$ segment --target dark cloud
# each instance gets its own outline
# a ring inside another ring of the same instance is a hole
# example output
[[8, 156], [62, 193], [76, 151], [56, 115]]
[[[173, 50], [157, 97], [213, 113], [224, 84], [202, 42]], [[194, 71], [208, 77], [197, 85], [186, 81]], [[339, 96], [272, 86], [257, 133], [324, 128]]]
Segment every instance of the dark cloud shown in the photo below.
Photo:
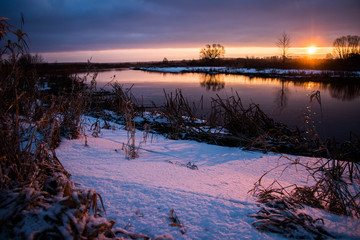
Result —
[[30, 35], [32, 51], [40, 52], [51, 51], [92, 50], [120, 48], [157, 47], [181, 47], [202, 45], [209, 42], [219, 42], [225, 45], [240, 46], [273, 46], [276, 39], [284, 30], [292, 36], [294, 44], [299, 44], [306, 39], [322, 39], [324, 44], [331, 45], [333, 39], [341, 35], [352, 34], [360, 35], [358, 24], [360, 20], [360, 0], [326, 0], [310, 1], [276, 0], [272, 1], [260, 0], [256, 1], [252, 0], [239, 1], [233, 0], [125, 0], [109, 0], [103, 1], [89, 0], [3, 0], [0, 3], [0, 16], [10, 17], [10, 22], [16, 26], [20, 26], [20, 12], [24, 13], [25, 21], [24, 30]]

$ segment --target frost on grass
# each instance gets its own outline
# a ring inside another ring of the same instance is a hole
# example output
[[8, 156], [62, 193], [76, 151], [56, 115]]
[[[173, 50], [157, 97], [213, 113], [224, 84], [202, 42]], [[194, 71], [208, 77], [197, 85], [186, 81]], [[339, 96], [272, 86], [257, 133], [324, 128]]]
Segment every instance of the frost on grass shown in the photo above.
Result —
[[[57, 172], [50, 179], [47, 188], [55, 187], [57, 192], [56, 196], [49, 194], [49, 189], [45, 189], [41, 191], [31, 187], [6, 191], [2, 191], [0, 195], [0, 239], [52, 239], [93, 238], [103, 236], [110, 236], [114, 234], [111, 230], [114, 222], [102, 217], [104, 211], [101, 198], [98, 193], [92, 190], [83, 190], [75, 187], [73, 183], [69, 181], [64, 174]], [[98, 197], [101, 202], [98, 202]]]
[[334, 237], [324, 229], [324, 220], [320, 218], [315, 219], [309, 215], [298, 211], [302, 206], [293, 202], [294, 201], [283, 196], [276, 191], [270, 190], [271, 191], [262, 190], [259, 194], [259, 202], [263, 203], [263, 206], [257, 213], [248, 215], [258, 219], [252, 223], [254, 227], [260, 231], [266, 231], [281, 234], [288, 238], [305, 239], [326, 239]]
[[[248, 215], [259, 219], [252, 224], [257, 230], [278, 233], [290, 238], [313, 239], [323, 239], [334, 238], [334, 236], [325, 229], [323, 218], [310, 216], [303, 211], [305, 204], [314, 208], [326, 209], [328, 211], [336, 214], [350, 216], [355, 218], [359, 218], [359, 205], [358, 180], [359, 172], [350, 167], [348, 162], [339, 161], [332, 159], [318, 159], [315, 161], [304, 162], [299, 158], [293, 159], [287, 156], [283, 156], [278, 159], [284, 158], [290, 161], [278, 165], [264, 173], [255, 184], [254, 188], [249, 192], [253, 192], [263, 206], [256, 214]], [[284, 188], [278, 180], [274, 180], [271, 184], [266, 187], [262, 184], [262, 180], [266, 175], [275, 170], [280, 171], [282, 176], [290, 168], [292, 167], [305, 169], [304, 175], [311, 179], [305, 186], [299, 186], [296, 184], [288, 185]], [[349, 176], [356, 176], [355, 180]]]

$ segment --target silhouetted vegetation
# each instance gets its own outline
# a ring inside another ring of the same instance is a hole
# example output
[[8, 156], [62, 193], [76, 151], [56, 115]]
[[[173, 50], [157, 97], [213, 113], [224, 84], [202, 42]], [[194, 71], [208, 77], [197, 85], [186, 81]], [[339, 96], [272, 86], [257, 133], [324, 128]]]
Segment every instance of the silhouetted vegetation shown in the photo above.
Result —
[[[150, 67], [189, 67], [204, 66], [219, 67], [242, 68], [269, 69], [267, 68], [286, 69], [300, 69], [323, 70], [346, 71], [360, 71], [360, 60], [356, 57], [344, 60], [340, 59], [314, 59], [305, 57], [301, 58], [288, 58], [284, 65], [281, 58], [274, 56], [273, 57], [261, 58], [250, 57], [244, 58], [228, 58], [216, 59], [215, 61], [193, 60], [172, 61], [168, 59], [168, 62], [159, 61], [155, 62], [108, 63], [91, 63], [92, 67], [98, 71], [103, 71], [111, 69], [131, 68]], [[84, 62], [85, 63], [40, 63], [36, 66], [38, 74], [54, 74], [58, 75], [65, 74], [74, 74], [82, 72], [86, 73], [88, 70], [88, 63]]]
[[333, 44], [334, 48], [334, 52], [337, 58], [341, 59], [358, 58], [360, 55], [360, 44], [359, 46], [360, 40], [360, 36], [354, 35], [346, 35], [348, 36], [343, 36], [334, 40]]
[[211, 61], [213, 61], [216, 59], [223, 58], [225, 54], [225, 47], [220, 44], [215, 44], [215, 43], [211, 45], [207, 43], [206, 47], [202, 48], [200, 51], [200, 59]]
[[290, 37], [286, 32], [283, 32], [282, 36], [279, 38], [278, 39], [276, 43], [276, 46], [280, 48], [282, 52], [281, 56], [282, 58], [283, 64], [285, 64], [286, 58], [287, 60], [288, 52], [288, 51], [290, 47], [291, 42]]
[[[306, 57], [298, 58], [287, 58], [284, 64], [284, 58], [276, 56], [260, 58], [256, 57], [236, 58], [217, 58], [210, 60], [212, 58], [205, 58], [189, 60], [174, 60], [172, 61], [165, 58], [161, 61], [145, 62], [130, 62], [108, 63], [96, 63], [92, 62], [92, 67], [98, 71], [102, 71], [108, 69], [151, 67], [183, 67], [206, 66], [218, 66], [234, 68], [246, 68], [265, 69], [269, 68], [286, 69], [303, 69], [324, 70], [347, 71], [356, 71], [360, 70], [360, 58], [358, 54], [351, 54], [345, 59], [333, 58], [315, 59]], [[49, 63], [41, 62], [36, 65], [37, 71], [41, 74], [73, 74], [83, 72], [85, 73], [89, 71], [87, 62], [79, 63]], [[287, 56], [288, 49], [286, 46], [285, 51]], [[207, 48], [202, 49], [206, 52]], [[222, 56], [218, 52], [217, 55]], [[38, 58], [42, 58], [39, 55]]]

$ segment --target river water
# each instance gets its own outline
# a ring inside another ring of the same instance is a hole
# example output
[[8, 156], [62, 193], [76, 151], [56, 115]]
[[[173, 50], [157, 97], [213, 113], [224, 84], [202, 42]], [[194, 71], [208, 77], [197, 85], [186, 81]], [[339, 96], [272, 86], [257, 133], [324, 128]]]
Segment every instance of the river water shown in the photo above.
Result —
[[[360, 84], [321, 83], [309, 81], [281, 81], [280, 79], [255, 77], [251, 78], [246, 76], [221, 74], [213, 75], [198, 73], [191, 73], [177, 74], [148, 72], [136, 70], [126, 69], [120, 70], [100, 71], [96, 79], [98, 88], [110, 89], [109, 82], [117, 82], [125, 88], [132, 87], [131, 91], [138, 101], [146, 106], [151, 106], [151, 102], [161, 105], [164, 101], [164, 90], [169, 93], [180, 89], [189, 102], [198, 102], [203, 98], [203, 110], [199, 111], [199, 117], [205, 118], [210, 111], [211, 99], [218, 95], [222, 98], [233, 95], [236, 91], [241, 98], [243, 104], [246, 108], [251, 102], [258, 104], [263, 111], [276, 120], [285, 123], [291, 128], [298, 127], [305, 131], [312, 129], [322, 138], [333, 137], [339, 141], [349, 140], [350, 131], [360, 136]], [[310, 97], [318, 91], [317, 97]]]

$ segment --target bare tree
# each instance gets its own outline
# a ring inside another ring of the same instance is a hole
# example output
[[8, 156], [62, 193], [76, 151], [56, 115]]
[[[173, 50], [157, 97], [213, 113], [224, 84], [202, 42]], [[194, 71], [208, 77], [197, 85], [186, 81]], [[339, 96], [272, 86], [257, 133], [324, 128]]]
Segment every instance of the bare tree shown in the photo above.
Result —
[[215, 59], [224, 57], [225, 53], [225, 47], [220, 44], [211, 44], [213, 45], [207, 44], [206, 47], [201, 49], [200, 54], [200, 58], [202, 59], [213, 60]]
[[284, 31], [281, 37], [280, 37], [276, 43], [276, 46], [280, 48], [282, 52], [281, 57], [282, 55], [283, 62], [284, 64], [288, 55], [288, 51], [290, 47], [291, 43], [291, 40], [289, 35], [285, 32]]
[[333, 44], [334, 50], [334, 55], [341, 59], [345, 59], [350, 57], [353, 55], [359, 55], [360, 53], [360, 49], [359, 44], [360, 40], [360, 36], [354, 35], [346, 35], [348, 36], [343, 36], [334, 40]]

